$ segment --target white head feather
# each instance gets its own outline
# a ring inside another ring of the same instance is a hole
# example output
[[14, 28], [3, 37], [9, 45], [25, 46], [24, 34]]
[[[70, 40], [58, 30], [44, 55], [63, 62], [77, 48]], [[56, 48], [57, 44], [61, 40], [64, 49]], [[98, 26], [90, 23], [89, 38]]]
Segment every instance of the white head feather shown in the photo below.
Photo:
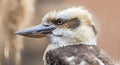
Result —
[[64, 19], [71, 20], [69, 19], [77, 18], [79, 19], [81, 23], [79, 27], [78, 28], [71, 30], [72, 29], [60, 28], [59, 27], [54, 30], [52, 35], [50, 35], [50, 39], [52, 44], [57, 44], [59, 46], [64, 46], [76, 44], [81, 44], [92, 45], [96, 45], [96, 35], [95, 35], [93, 30], [91, 26], [88, 25], [93, 25], [94, 27], [94, 23], [93, 19], [92, 14], [87, 11], [89, 10], [87, 10], [83, 7], [71, 7], [73, 8], [69, 8], [64, 10], [58, 10], [52, 11], [48, 13], [43, 17], [42, 22], [42, 23], [46, 25], [47, 24], [51, 25], [52, 24], [45, 22], [49, 20], [50, 21], [49, 19], [60, 19], [58, 18]]

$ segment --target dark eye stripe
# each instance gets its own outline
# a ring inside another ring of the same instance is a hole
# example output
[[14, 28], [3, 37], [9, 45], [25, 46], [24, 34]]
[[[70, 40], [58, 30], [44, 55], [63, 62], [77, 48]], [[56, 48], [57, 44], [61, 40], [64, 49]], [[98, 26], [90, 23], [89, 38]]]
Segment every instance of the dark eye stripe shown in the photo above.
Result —
[[80, 20], [77, 18], [75, 18], [70, 21], [71, 22], [69, 26], [69, 28], [73, 28], [73, 29], [77, 28], [80, 24]]
[[70, 20], [60, 19], [62, 18], [56, 20], [55, 19], [52, 23], [56, 25], [61, 27], [65, 27], [74, 29], [78, 27], [80, 24], [80, 20], [78, 18], [74, 18]]

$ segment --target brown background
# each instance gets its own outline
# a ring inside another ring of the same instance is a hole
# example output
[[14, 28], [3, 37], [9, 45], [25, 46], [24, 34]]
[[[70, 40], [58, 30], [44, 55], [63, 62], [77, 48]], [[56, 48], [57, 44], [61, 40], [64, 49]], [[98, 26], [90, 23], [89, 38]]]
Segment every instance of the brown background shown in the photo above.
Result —
[[[119, 62], [120, 60], [120, 20], [120, 1], [118, 0], [0, 0], [0, 65], [43, 65], [42, 58], [43, 53], [46, 47], [48, 42], [46, 38], [40, 38], [36, 39], [19, 36], [15, 36], [14, 33], [15, 31], [29, 27], [34, 25], [39, 24], [41, 19], [45, 13], [51, 10], [58, 9], [62, 9], [73, 6], [83, 6], [87, 9], [92, 13], [96, 20], [96, 25], [98, 29], [98, 46], [105, 50], [105, 51], [109, 53], [115, 61]], [[9, 50], [9, 57], [6, 56], [8, 55], [5, 55], [6, 48], [8, 53]]]

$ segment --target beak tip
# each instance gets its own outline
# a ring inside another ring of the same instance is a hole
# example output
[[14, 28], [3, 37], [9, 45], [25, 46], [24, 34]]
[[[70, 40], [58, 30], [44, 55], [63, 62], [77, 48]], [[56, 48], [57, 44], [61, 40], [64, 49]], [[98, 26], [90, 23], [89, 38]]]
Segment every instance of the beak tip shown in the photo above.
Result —
[[21, 31], [17, 31], [16, 33], [15, 31], [15, 35], [19, 35], [23, 34]]
[[15, 35], [19, 35], [20, 33], [19, 32], [15, 32]]

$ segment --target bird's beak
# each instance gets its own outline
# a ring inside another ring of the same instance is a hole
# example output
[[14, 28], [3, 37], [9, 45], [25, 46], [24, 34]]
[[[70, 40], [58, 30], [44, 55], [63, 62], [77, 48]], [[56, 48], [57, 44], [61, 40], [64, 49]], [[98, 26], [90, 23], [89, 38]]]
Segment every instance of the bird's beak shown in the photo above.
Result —
[[43, 37], [47, 35], [47, 34], [51, 34], [52, 32], [56, 27], [54, 26], [47, 26], [40, 24], [41, 25], [37, 25], [23, 30], [16, 32], [14, 33], [16, 34], [29, 37], [36, 38]]

